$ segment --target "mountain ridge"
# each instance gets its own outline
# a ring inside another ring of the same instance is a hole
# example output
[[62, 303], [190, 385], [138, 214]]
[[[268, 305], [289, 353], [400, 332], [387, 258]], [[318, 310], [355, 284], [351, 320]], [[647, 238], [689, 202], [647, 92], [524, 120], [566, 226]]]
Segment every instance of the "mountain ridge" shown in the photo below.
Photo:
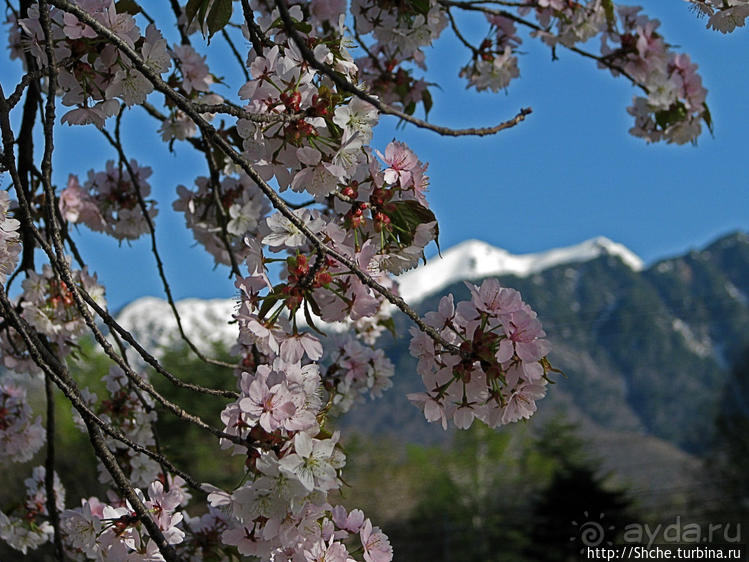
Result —
[[[666, 488], [698, 490], [709, 469], [699, 459], [710, 451], [715, 433], [714, 420], [729, 387], [729, 372], [734, 359], [749, 343], [749, 234], [737, 230], [698, 249], [656, 261], [646, 267], [636, 259], [598, 239], [557, 251], [522, 256], [513, 271], [498, 275], [501, 284], [515, 288], [538, 313], [552, 345], [551, 363], [565, 372], [567, 377], [555, 377], [530, 424], [543, 424], [561, 415], [576, 425], [592, 457], [600, 459], [601, 471], [617, 473], [617, 481], [639, 489]], [[407, 401], [406, 394], [422, 390], [422, 383], [415, 370], [415, 361], [408, 352], [410, 319], [397, 310], [392, 316], [398, 338], [386, 333], [380, 342], [396, 368], [392, 388], [376, 401], [360, 404], [336, 423], [347, 435], [356, 432], [369, 436], [389, 436], [399, 443], [445, 444], [452, 439], [453, 431], [444, 432], [439, 424], [426, 424], [422, 412]], [[500, 259], [460, 269], [467, 260], [486, 255], [507, 259], [507, 252], [473, 240], [445, 251], [443, 261], [429, 260], [445, 270], [419, 281], [419, 274], [405, 279], [422, 290], [411, 303], [420, 315], [436, 308], [443, 293], [452, 292], [457, 302], [471, 297], [462, 277], [477, 282], [486, 271], [497, 272]], [[225, 341], [233, 345], [236, 325], [226, 323], [236, 302], [230, 298], [210, 301], [187, 300], [176, 303], [194, 343]], [[140, 315], [136, 306], [120, 318], [145, 343], [174, 345], [179, 340], [168, 303], [154, 299], [141, 302], [148, 314]], [[429, 280], [439, 287], [430, 292], [425, 285]], [[222, 318], [224, 324], [219, 330], [211, 323]], [[170, 317], [173, 331], [164, 327]]]
[[[644, 262], [628, 248], [603, 236], [598, 236], [575, 245], [538, 252], [516, 255], [481, 241], [473, 239], [462, 242], [429, 260], [427, 264], [404, 273], [398, 277], [400, 295], [412, 306], [437, 293], [455, 282], [507, 275], [526, 277], [566, 263], [582, 263], [605, 255], [615, 256], [634, 271], [642, 271]], [[226, 324], [236, 304], [236, 299], [206, 299], [186, 298], [175, 302], [188, 338], [207, 349], [215, 343], [234, 344], [238, 331], [235, 324]], [[119, 323], [137, 338], [144, 338], [143, 344], [166, 348], [178, 341], [178, 327], [169, 303], [157, 297], [145, 296], [135, 300], [121, 308], [116, 316]]]
[[424, 266], [406, 272], [398, 277], [401, 296], [408, 302], [419, 301], [457, 281], [497, 276], [511, 275], [525, 277], [565, 263], [577, 263], [591, 260], [604, 255], [617, 256], [635, 272], [644, 269], [644, 262], [633, 252], [621, 244], [602, 236], [598, 236], [575, 245], [547, 250], [542, 252], [522, 254], [513, 254], [482, 241], [473, 239], [462, 242], [445, 251], [441, 259], [433, 259]]
[[[599, 238], [573, 247], [520, 257], [512, 272], [498, 276], [502, 284], [518, 289], [526, 300], [538, 313], [552, 345], [551, 362], [571, 375], [549, 394], [552, 398], [560, 389], [569, 396], [568, 404], [594, 423], [607, 428], [648, 433], [688, 450], [699, 450], [709, 443], [711, 416], [715, 415], [719, 391], [734, 358], [749, 341], [749, 235], [735, 231], [698, 250], [661, 260], [644, 269], [635, 258]], [[498, 271], [496, 256], [507, 258], [507, 252], [473, 240], [446, 251], [444, 261], [430, 261], [445, 271], [424, 270], [432, 277], [433, 292], [418, 275], [406, 279], [405, 288], [416, 279], [422, 293], [410, 302], [420, 315], [436, 308], [442, 295], [449, 291], [459, 300], [471, 298], [462, 279], [477, 281], [487, 271]], [[206, 352], [216, 343], [228, 348], [236, 342], [237, 326], [229, 322], [237, 302], [233, 299], [189, 299], [176, 302], [187, 336]], [[181, 341], [173, 314], [167, 302], [150, 297], [133, 301], [117, 318], [146, 348], [167, 348]], [[383, 344], [396, 365], [396, 373], [415, 373], [414, 364], [407, 351], [409, 337], [393, 339], [386, 335]], [[456, 266], [478, 256], [489, 255], [488, 264], [475, 264], [456, 277]], [[393, 311], [397, 334], [408, 334], [410, 323], [401, 312]], [[394, 393], [402, 395], [419, 390], [418, 377], [406, 378], [403, 386]], [[369, 424], [374, 430], [379, 416], [371, 411]], [[411, 411], [404, 400], [394, 408]], [[688, 409], [699, 409], [703, 415], [695, 416]]]

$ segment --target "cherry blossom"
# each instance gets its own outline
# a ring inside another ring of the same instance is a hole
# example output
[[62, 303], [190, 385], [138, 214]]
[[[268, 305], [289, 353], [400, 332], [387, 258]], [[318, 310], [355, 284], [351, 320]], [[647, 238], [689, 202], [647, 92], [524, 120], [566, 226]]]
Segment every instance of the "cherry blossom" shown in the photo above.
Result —
[[476, 417], [492, 427], [530, 417], [536, 409], [535, 401], [545, 396], [546, 377], [550, 367], [546, 357], [551, 348], [534, 311], [522, 301], [519, 292], [499, 286], [495, 279], [487, 279], [479, 286], [468, 284], [473, 299], [454, 304], [451, 297], [442, 297], [438, 311], [427, 314], [427, 321], [444, 336], [446, 340], [457, 346], [458, 352], [438, 348], [420, 332], [415, 330], [409, 351], [419, 359], [417, 370], [421, 375], [427, 392], [410, 394], [409, 399], [423, 409], [427, 421], [441, 421], [445, 429], [450, 419], [459, 428], [466, 429]]
[[[33, 468], [31, 477], [24, 480], [25, 490], [25, 499], [8, 513], [0, 512], [0, 539], [4, 540], [13, 548], [25, 555], [30, 550], [34, 550], [46, 542], [52, 539], [53, 528], [48, 519], [47, 498], [45, 483], [46, 470], [44, 466], [38, 466]], [[53, 476], [53, 488], [55, 496], [55, 505], [58, 510], [64, 509], [65, 497], [65, 491], [56, 472]]]
[[27, 393], [24, 388], [11, 384], [1, 384], [0, 389], [0, 462], [4, 463], [15, 462], [26, 462], [32, 458], [45, 442], [45, 435], [40, 416], [32, 420], [32, 412], [27, 400]]
[[101, 172], [88, 171], [88, 180], [82, 189], [76, 175], [70, 174], [67, 187], [61, 192], [59, 206], [64, 218], [70, 222], [76, 223], [81, 222], [95, 231], [103, 231], [119, 240], [126, 239], [130, 240], [135, 239], [148, 231], [148, 223], [140, 206], [141, 202], [146, 208], [151, 222], [156, 215], [155, 201], [147, 199], [150, 194], [151, 187], [147, 180], [152, 173], [151, 167], [140, 167], [135, 160], [131, 160], [126, 167], [121, 161], [118, 166], [111, 160], [106, 163], [106, 170]]
[[18, 229], [20, 225], [19, 221], [8, 216], [10, 204], [10, 199], [6, 191], [0, 191], [0, 283], [4, 283], [17, 264], [18, 256], [21, 250]]
[[[387, 562], [394, 556], [387, 536], [361, 511], [327, 503], [343, 482], [346, 459], [338, 432], [329, 433], [330, 421], [366, 399], [378, 399], [392, 384], [394, 366], [377, 345], [381, 334], [392, 327], [393, 305], [418, 318], [398, 297], [394, 275], [416, 267], [440, 229], [429, 204], [429, 165], [419, 160], [418, 149], [396, 139], [381, 145], [373, 129], [388, 112], [419, 126], [445, 131], [413, 117], [419, 107], [427, 113], [433, 104], [428, 48], [450, 28], [469, 54], [458, 73], [480, 92], [507, 90], [520, 75], [521, 43], [533, 38], [555, 51], [570, 48], [638, 88], [627, 110], [634, 120], [630, 133], [649, 142], [689, 143], [712, 123], [697, 63], [669, 43], [658, 23], [639, 9], [598, 1], [545, 0], [498, 9], [472, 3], [471, 10], [483, 13], [484, 38], [462, 29], [457, 3], [314, 0], [293, 5], [253, 2], [229, 14], [231, 26], [216, 30], [216, 2], [193, 2], [175, 11], [173, 22], [152, 20], [143, 3], [81, 0], [8, 13], [10, 58], [30, 72], [23, 87], [58, 100], [64, 109], [57, 123], [96, 127], [107, 134], [116, 151], [81, 182], [75, 172], [59, 187], [44, 164], [33, 167], [29, 186], [14, 185], [19, 171], [9, 167], [16, 195], [0, 191], [0, 282], [21, 285], [5, 296], [0, 348], [3, 365], [23, 376], [37, 377], [64, 362], [83, 335], [100, 330], [99, 311], [80, 300], [83, 295], [105, 308], [104, 290], [73, 243], [80, 225], [120, 241], [132, 241], [157, 229], [157, 193], [175, 192], [175, 185], [150, 187], [151, 167], [128, 157], [119, 130], [132, 112], [142, 112], [155, 121], [139, 134], [161, 138], [176, 153], [195, 150], [204, 172], [177, 189], [172, 208], [184, 216], [185, 226], [219, 266], [230, 266], [238, 303], [231, 319], [240, 329], [234, 348], [236, 388], [216, 423], [217, 446], [229, 449], [246, 472], [242, 483], [227, 491], [203, 483], [207, 498], [186, 491], [198, 484], [170, 473], [157, 452], [155, 394], [141, 365], [158, 361], [132, 345], [117, 362], [102, 379], [106, 391], [60, 388], [76, 404], [75, 423], [88, 432], [92, 414], [106, 429], [102, 446], [115, 456], [131, 489], [80, 500], [77, 508], [64, 510], [64, 491], [55, 476], [59, 531], [67, 555], [74, 559], [163, 560], [167, 543], [184, 559], [233, 559], [242, 554], [275, 561]], [[552, 368], [542, 323], [518, 292], [490, 279], [469, 287], [470, 299], [456, 303], [451, 294], [412, 328], [409, 347], [425, 390], [408, 396], [429, 421], [466, 429], [478, 420], [492, 427], [532, 417], [547, 388]], [[4, 463], [31, 460], [46, 438], [41, 418], [32, 416], [24, 388], [2, 381], [0, 387], [0, 451]], [[27, 482], [26, 499], [0, 517], [0, 538], [24, 554], [50, 540], [55, 531], [47, 510], [43, 468], [37, 467]], [[747, 0], [691, 0], [713, 30], [726, 33], [746, 24]], [[205, 46], [219, 31], [245, 38], [229, 47], [234, 70], [217, 72], [215, 55]], [[99, 481], [113, 489], [111, 467], [99, 462]], [[176, 22], [180, 43], [169, 45], [162, 31]], [[38, 360], [37, 340], [56, 361]], [[75, 256], [77, 265], [57, 245], [59, 235]], [[356, 61], [349, 51], [355, 39], [360, 47]], [[583, 50], [600, 43], [600, 54]], [[146, 530], [146, 516], [159, 531]]]

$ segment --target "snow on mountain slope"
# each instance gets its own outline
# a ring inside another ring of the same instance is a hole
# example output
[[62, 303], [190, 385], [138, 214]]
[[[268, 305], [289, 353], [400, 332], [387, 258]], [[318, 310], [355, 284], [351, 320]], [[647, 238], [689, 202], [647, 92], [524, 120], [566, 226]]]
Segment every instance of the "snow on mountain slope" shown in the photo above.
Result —
[[[617, 256], [634, 271], [643, 269], [643, 261], [624, 246], [603, 237], [597, 237], [577, 245], [533, 254], [515, 255], [477, 240], [469, 240], [445, 251], [442, 257], [435, 256], [427, 264], [399, 276], [400, 292], [408, 304], [414, 304], [456, 282], [509, 274], [527, 276], [561, 264], [583, 262], [605, 255]], [[213, 343], [221, 342], [230, 347], [236, 340], [238, 331], [236, 324], [229, 324], [238, 302], [234, 299], [185, 299], [176, 303], [186, 334], [199, 348], [208, 351]], [[127, 305], [117, 316], [117, 321], [148, 349], [168, 348], [180, 339], [177, 324], [171, 309], [166, 301], [152, 297], [143, 297]], [[335, 331], [337, 326], [330, 326]]]
[[511, 275], [525, 277], [561, 264], [589, 261], [603, 255], [616, 255], [633, 270], [640, 271], [644, 266], [643, 261], [627, 248], [604, 237], [598, 237], [573, 246], [549, 250], [539, 253], [516, 255], [478, 240], [468, 240], [445, 251], [442, 257], [436, 256], [423, 266], [405, 273], [398, 277], [401, 295], [409, 303], [420, 301], [425, 297], [459, 281], [477, 279], [490, 276]]
[[[220, 342], [227, 345], [234, 344], [238, 335], [238, 328], [236, 324], [229, 324], [238, 302], [234, 299], [218, 299], [206, 300], [190, 298], [178, 301], [176, 305], [186, 334], [201, 350], [209, 350], [212, 344]], [[177, 323], [172, 310], [167, 301], [153, 297], [142, 297], [125, 306], [117, 316], [117, 321], [126, 329], [147, 349], [167, 348], [174, 345], [180, 338]]]

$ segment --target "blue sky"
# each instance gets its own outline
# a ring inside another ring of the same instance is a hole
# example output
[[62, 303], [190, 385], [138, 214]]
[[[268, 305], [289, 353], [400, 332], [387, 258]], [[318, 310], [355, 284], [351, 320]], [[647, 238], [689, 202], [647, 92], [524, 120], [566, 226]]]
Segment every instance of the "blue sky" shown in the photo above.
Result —
[[[745, 170], [749, 124], [749, 36], [746, 28], [725, 36], [710, 30], [688, 10], [687, 2], [641, 1], [649, 15], [662, 19], [661, 33], [699, 64], [715, 125], [715, 137], [703, 132], [697, 147], [649, 145], [627, 133], [632, 121], [625, 109], [637, 91], [626, 81], [597, 68], [594, 62], [560, 48], [557, 61], [552, 61], [549, 49], [523, 33], [520, 78], [511, 83], [507, 93], [493, 94], [468, 91], [456, 76], [469, 54], [452, 39], [440, 40], [427, 54], [431, 80], [439, 84], [430, 121], [456, 127], [490, 125], [513, 116], [520, 107], [532, 106], [533, 114], [518, 127], [489, 138], [446, 138], [411, 127], [396, 129], [396, 120], [383, 117], [372, 144], [381, 150], [393, 137], [406, 142], [430, 167], [431, 185], [429, 200], [440, 222], [442, 248], [476, 237], [517, 254], [573, 244], [601, 234], [624, 244], [648, 262], [706, 244], [714, 238], [735, 229], [746, 229], [749, 216], [749, 184]], [[155, 168], [150, 183], [159, 202], [158, 241], [176, 297], [227, 297], [235, 293], [226, 268], [212, 269], [212, 258], [194, 244], [182, 218], [171, 210], [177, 184], [192, 185], [192, 178], [205, 172], [192, 150], [177, 143], [171, 155], [156, 134], [157, 125], [136, 108], [125, 118], [123, 131], [129, 155]], [[113, 310], [141, 295], [162, 295], [146, 240], [119, 247], [114, 240], [80, 229], [80, 248], [105, 284]], [[63, 186], [69, 172], [84, 178], [89, 168], [103, 169], [105, 161], [115, 155], [96, 130], [63, 127], [58, 137], [54, 179]], [[0, 77], [6, 92], [14, 86], [18, 71], [4, 62]], [[215, 59], [218, 70], [236, 84], [234, 61]], [[484, 29], [469, 18], [461, 21], [469, 35], [474, 28], [481, 37]]]

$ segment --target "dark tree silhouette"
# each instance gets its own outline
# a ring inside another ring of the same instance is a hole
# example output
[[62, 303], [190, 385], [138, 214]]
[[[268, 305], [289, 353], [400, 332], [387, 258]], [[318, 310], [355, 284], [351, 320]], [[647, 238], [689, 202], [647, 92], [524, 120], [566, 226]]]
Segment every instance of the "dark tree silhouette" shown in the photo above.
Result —
[[560, 461], [548, 487], [542, 492], [533, 505], [530, 534], [530, 542], [527, 552], [529, 558], [541, 562], [570, 562], [579, 560], [586, 547], [593, 547], [613, 542], [626, 524], [633, 520], [631, 500], [623, 490], [610, 488], [606, 485], [607, 475], [602, 475], [597, 462], [586, 457], [582, 451], [582, 443], [574, 433], [574, 425], [557, 422], [546, 425], [538, 441], [538, 448]]

